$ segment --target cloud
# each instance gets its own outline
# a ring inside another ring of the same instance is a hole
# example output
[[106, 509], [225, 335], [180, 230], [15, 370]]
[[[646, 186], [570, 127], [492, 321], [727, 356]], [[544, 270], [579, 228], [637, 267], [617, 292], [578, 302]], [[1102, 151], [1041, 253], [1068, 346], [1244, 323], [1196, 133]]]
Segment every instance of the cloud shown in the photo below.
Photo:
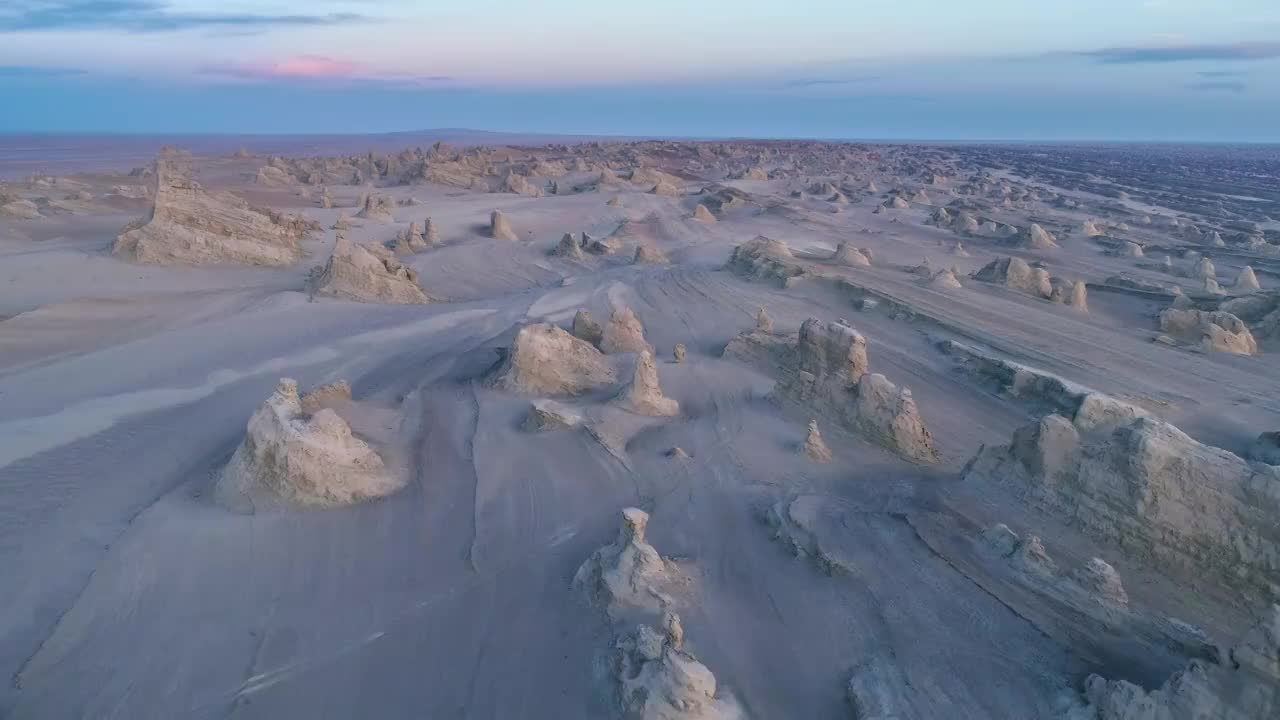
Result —
[[1177, 45], [1140, 47], [1119, 47], [1071, 53], [1076, 56], [1090, 58], [1105, 64], [1134, 64], [1213, 60], [1222, 61], [1244, 61], [1280, 58], [1280, 42], [1243, 42], [1228, 44]]
[[1218, 70], [1214, 71], [1201, 71], [1196, 74], [1202, 77], [1211, 78], [1243, 77], [1248, 75], [1248, 73], [1244, 71], [1224, 70]]
[[73, 76], [87, 74], [86, 70], [76, 68], [33, 66], [12, 66], [0, 65], [0, 79], [7, 78], [48, 78]]
[[801, 88], [825, 86], [836, 86], [860, 83], [873, 81], [881, 79], [881, 76], [871, 75], [860, 76], [847, 78], [807, 78], [792, 80], [785, 83], [785, 87], [794, 88]]
[[1248, 88], [1245, 83], [1237, 81], [1202, 81], [1188, 84], [1186, 87], [1192, 90], [1210, 92], [1232, 92], [1236, 93], [1243, 92]]
[[137, 33], [148, 33], [194, 29], [210, 29], [258, 31], [274, 27], [331, 25], [368, 20], [367, 16], [351, 13], [305, 14], [287, 14], [194, 12], [174, 10], [168, 0], [4, 0], [0, 10], [0, 33], [103, 29]]
[[451, 82], [453, 78], [445, 76], [420, 75], [401, 71], [381, 69], [353, 61], [338, 59], [320, 55], [306, 54], [291, 57], [275, 63], [229, 63], [206, 66], [199, 71], [204, 75], [247, 81], [282, 81], [332, 83], [352, 82], [403, 85], [437, 84]]

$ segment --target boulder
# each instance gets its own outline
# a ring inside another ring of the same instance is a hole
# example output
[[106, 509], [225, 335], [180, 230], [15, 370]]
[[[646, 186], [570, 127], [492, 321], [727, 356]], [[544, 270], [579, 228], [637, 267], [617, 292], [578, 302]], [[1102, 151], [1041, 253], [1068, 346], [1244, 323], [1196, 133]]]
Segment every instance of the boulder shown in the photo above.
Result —
[[1245, 265], [1240, 271], [1234, 283], [1233, 288], [1238, 291], [1245, 292], [1251, 292], [1260, 290], [1260, 285], [1253, 269], [1250, 265]]
[[584, 260], [585, 256], [582, 246], [578, 239], [571, 233], [565, 233], [557, 244], [551, 251], [551, 255], [565, 258], [573, 260]]
[[735, 248], [726, 267], [737, 274], [750, 278], [783, 280], [803, 274], [803, 270], [797, 264], [794, 257], [786, 243], [763, 236], [759, 236], [754, 239], [740, 245]]
[[693, 219], [709, 224], [717, 222], [717, 219], [706, 206], [700, 203], [695, 208], [693, 215]]
[[682, 343], [676, 343], [673, 349], [673, 361], [678, 364], [684, 362], [687, 353], [686, 346]]

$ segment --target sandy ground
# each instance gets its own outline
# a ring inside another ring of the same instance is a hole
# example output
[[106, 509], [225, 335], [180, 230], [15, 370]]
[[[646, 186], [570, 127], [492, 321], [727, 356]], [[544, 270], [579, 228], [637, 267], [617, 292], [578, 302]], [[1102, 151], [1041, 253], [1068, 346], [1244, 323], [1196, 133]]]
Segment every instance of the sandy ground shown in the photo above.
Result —
[[[689, 219], [695, 198], [665, 198], [625, 188], [620, 209], [604, 204], [613, 192], [534, 198], [423, 186], [384, 188], [387, 198], [417, 197], [421, 205], [395, 208], [395, 225], [365, 223], [347, 233], [354, 241], [388, 241], [409, 222], [434, 217], [445, 244], [408, 260], [439, 304], [399, 307], [307, 298], [304, 279], [327, 255], [335, 235], [328, 229], [304, 242], [310, 258], [288, 269], [132, 265], [109, 254], [114, 235], [143, 208], [89, 210], [32, 221], [0, 220], [0, 375], [0, 715], [16, 718], [280, 718], [284, 717], [593, 718], [613, 716], [606, 660], [614, 630], [569, 587], [578, 564], [615, 534], [620, 508], [637, 505], [651, 513], [650, 542], [694, 572], [695, 598], [682, 611], [689, 647], [752, 718], [850, 718], [844, 689], [853, 667], [888, 658], [942, 717], [1048, 718], [1084, 675], [1095, 670], [1156, 685], [1185, 659], [1174, 653], [1116, 664], [1051, 637], [925, 542], [912, 523], [936, 515], [1036, 529], [1056, 556], [1105, 558], [1121, 571], [1136, 605], [1184, 618], [1224, 643], [1245, 627], [1251, 609], [1149, 571], [988, 489], [957, 487], [959, 469], [983, 443], [1002, 443], [1037, 411], [978, 383], [936, 346], [939, 339], [958, 339], [1145, 406], [1205, 442], [1236, 450], [1280, 422], [1279, 355], [1231, 356], [1152, 344], [1159, 302], [1097, 288], [1088, 314], [966, 279], [962, 290], [939, 292], [906, 271], [923, 257], [966, 274], [1010, 250], [967, 238], [968, 259], [945, 253], [955, 234], [923, 224], [930, 207], [871, 214], [882, 195], [856, 197], [836, 215], [817, 199], [788, 199], [796, 180], [730, 182], [788, 212], [731, 211], [709, 226]], [[283, 375], [308, 385], [342, 378], [403, 437], [409, 485], [387, 499], [335, 511], [239, 516], [210, 502], [211, 483], [244, 435], [246, 421]], [[529, 402], [481, 383], [521, 323], [568, 322], [579, 307], [604, 320], [617, 302], [634, 308], [658, 352], [662, 388], [684, 408], [680, 418], [642, 425], [618, 457], [586, 433], [529, 434], [519, 428]], [[772, 378], [718, 354], [734, 335], [751, 327], [764, 305], [780, 331], [795, 331], [806, 317], [846, 318], [868, 338], [871, 368], [910, 388], [945, 460], [936, 467], [918, 467], [835, 427], [822, 429], [836, 462], [819, 466], [797, 453], [808, 416], [768, 400]], [[871, 268], [827, 268], [852, 284], [908, 304], [915, 314], [856, 308], [852, 292], [832, 282], [803, 281], [790, 287], [740, 278], [722, 269], [734, 246], [759, 234], [786, 240], [799, 257], [823, 258], [843, 239], [875, 251]], [[774, 540], [763, 518], [770, 505], [802, 493], [823, 496], [842, 519], [829, 532], [852, 570], [830, 576]], [[574, 264], [546, 254], [565, 231], [606, 235], [624, 219], [648, 219], [671, 265], [632, 265], [617, 257]], [[359, 188], [331, 187], [340, 209], [316, 209], [288, 189], [263, 191], [243, 179], [260, 161], [222, 159], [202, 165], [205, 182], [332, 224], [340, 211], [353, 213]], [[1074, 236], [1053, 252], [1011, 251], [1047, 261], [1054, 275], [1098, 284], [1120, 271], [1182, 284]], [[502, 243], [479, 233], [494, 207], [511, 217], [522, 242]], [[121, 180], [106, 173], [83, 177], [97, 191]], [[677, 341], [690, 348], [684, 365], [668, 362]], [[1223, 256], [1218, 275], [1232, 278], [1240, 263]], [[682, 461], [665, 456], [676, 445], [692, 457]]]

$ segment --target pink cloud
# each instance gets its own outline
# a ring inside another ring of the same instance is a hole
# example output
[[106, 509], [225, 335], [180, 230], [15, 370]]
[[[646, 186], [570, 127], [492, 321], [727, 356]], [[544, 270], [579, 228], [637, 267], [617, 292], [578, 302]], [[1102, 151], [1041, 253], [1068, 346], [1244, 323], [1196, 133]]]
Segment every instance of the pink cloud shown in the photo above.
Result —
[[243, 79], [262, 79], [301, 78], [336, 79], [357, 77], [367, 73], [368, 69], [355, 62], [334, 59], [318, 55], [299, 55], [274, 63], [225, 63], [202, 68], [202, 74], [218, 75]]
[[435, 83], [448, 81], [452, 78], [440, 76], [426, 76], [400, 71], [392, 71], [375, 68], [361, 63], [311, 54], [303, 54], [272, 63], [227, 63], [203, 67], [201, 74], [253, 81], [287, 80], [332, 81], [350, 81], [354, 80], [391, 83]]

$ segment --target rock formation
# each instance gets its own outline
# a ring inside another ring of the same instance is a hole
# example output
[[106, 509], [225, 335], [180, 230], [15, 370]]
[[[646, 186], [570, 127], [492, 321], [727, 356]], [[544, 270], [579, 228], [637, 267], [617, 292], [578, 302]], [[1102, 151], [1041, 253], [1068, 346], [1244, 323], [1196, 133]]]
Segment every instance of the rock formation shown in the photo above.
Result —
[[1252, 292], [1260, 289], [1260, 285], [1253, 269], [1250, 265], [1245, 265], [1240, 271], [1234, 283], [1233, 288], [1238, 291], [1245, 292]]
[[1034, 268], [1018, 257], [1005, 257], [994, 260], [972, 275], [974, 279], [1004, 286], [1020, 292], [1047, 299], [1052, 295], [1052, 286], [1051, 277], [1047, 271], [1042, 268]]
[[955, 268], [950, 268], [939, 271], [930, 278], [930, 286], [937, 289], [946, 290], [958, 289], [963, 287], [956, 272]]
[[529, 432], [543, 432], [569, 429], [581, 425], [583, 420], [581, 415], [568, 406], [553, 400], [543, 398], [533, 401], [523, 425], [524, 429]]
[[646, 243], [642, 243], [636, 247], [635, 253], [633, 259], [633, 263], [638, 264], [666, 264], [668, 261], [667, 257], [659, 247]]
[[846, 241], [842, 241], [837, 246], [833, 259], [836, 262], [843, 265], [857, 267], [866, 267], [871, 265], [871, 260], [870, 256], [867, 252], [860, 248], [855, 247]]
[[338, 406], [352, 400], [352, 390], [349, 384], [344, 379], [316, 387], [301, 397], [301, 411], [308, 415], [313, 415], [325, 408], [334, 409]]
[[616, 642], [613, 669], [618, 680], [619, 698], [624, 717], [636, 720], [737, 720], [742, 717], [741, 711], [730, 698], [718, 699], [716, 678], [708, 668], [683, 649], [684, 632], [679, 617], [672, 613], [665, 613], [662, 620], [662, 631], [657, 631], [647, 625], [642, 625]]
[[245, 513], [290, 508], [329, 508], [350, 505], [385, 496], [399, 489], [404, 483], [388, 470], [376, 452], [363, 441], [353, 436], [347, 423], [331, 409], [323, 408], [309, 416], [304, 412], [295, 380], [282, 379], [273, 394], [249, 420], [246, 436], [215, 485], [216, 500], [232, 510]]
[[612, 610], [640, 608], [658, 611], [672, 604], [670, 593], [679, 579], [679, 571], [646, 542], [646, 530], [650, 515], [637, 508], [627, 508], [622, 511], [622, 523], [616, 541], [597, 550], [578, 568], [573, 580], [574, 587], [585, 593], [590, 603]]
[[582, 246], [578, 239], [571, 233], [565, 233], [555, 247], [551, 250], [551, 255], [565, 258], [573, 260], [584, 260], [585, 256]]
[[598, 348], [603, 337], [603, 330], [599, 323], [595, 321], [590, 312], [584, 309], [579, 309], [575, 314], [572, 324], [572, 334], [576, 337], [589, 343]]
[[755, 318], [755, 329], [760, 332], [768, 333], [773, 331], [773, 322], [763, 306], [758, 308]]
[[782, 280], [803, 274], [803, 270], [796, 265], [794, 256], [785, 242], [774, 240], [761, 235], [736, 247], [727, 265], [730, 270], [740, 275], [753, 278]]
[[637, 357], [632, 381], [622, 392], [618, 398], [619, 403], [628, 410], [637, 414], [658, 417], [674, 416], [679, 414], [679, 402], [665, 396], [661, 389], [654, 356], [649, 350], [642, 350]]
[[440, 230], [432, 217], [427, 217], [424, 222], [423, 235], [423, 240], [427, 247], [433, 247], [438, 246], [441, 242]]
[[342, 238], [336, 241], [332, 254], [315, 282], [315, 294], [362, 302], [397, 304], [423, 304], [432, 301], [418, 284], [416, 272], [401, 263], [384, 247], [359, 245]]
[[495, 387], [516, 393], [551, 395], [574, 395], [612, 385], [616, 380], [614, 371], [600, 352], [590, 344], [551, 324], [531, 324], [521, 328], [491, 382]]
[[149, 179], [153, 205], [149, 214], [126, 228], [115, 240], [112, 254], [128, 257], [142, 263], [199, 265], [227, 263], [282, 266], [294, 264], [303, 256], [299, 242], [316, 226], [303, 219], [250, 208], [246, 202], [231, 194], [207, 192], [187, 175], [182, 156], [172, 151], [164, 151], [158, 158]]
[[1216, 270], [1214, 265], [1210, 259], [1206, 256], [1201, 256], [1197, 262], [1193, 269], [1193, 276], [1202, 279], [1211, 279], [1216, 278]]
[[781, 376], [775, 387], [775, 395], [833, 418], [843, 426], [913, 461], [932, 462], [938, 460], [932, 437], [924, 427], [909, 389], [898, 388], [883, 376], [868, 373], [865, 338], [843, 322], [824, 322], [811, 317], [803, 323], [795, 345], [791, 347], [784, 338], [756, 330], [741, 334], [725, 348], [725, 356], [740, 358]]
[[601, 351], [607, 354], [653, 352], [653, 346], [645, 339], [643, 326], [638, 318], [629, 307], [622, 307], [613, 312], [609, 321], [603, 330], [600, 346]]
[[1258, 353], [1257, 343], [1249, 329], [1242, 320], [1228, 312], [1170, 308], [1160, 312], [1160, 332], [1197, 344], [1204, 350], [1251, 355]]
[[357, 213], [355, 217], [385, 223], [391, 223], [395, 221], [391, 212], [392, 204], [384, 198], [370, 194], [365, 194], [362, 199], [361, 208]]
[[832, 454], [822, 438], [816, 419], [810, 419], [808, 424], [806, 438], [802, 447], [802, 452], [812, 460], [823, 463], [830, 462], [832, 458]]
[[1259, 435], [1247, 451], [1247, 457], [1252, 460], [1272, 465], [1280, 465], [1280, 432], [1264, 432]]
[[706, 223], [713, 223], [717, 222], [717, 219], [706, 206], [700, 203], [695, 208], [693, 215], [693, 219]]
[[1035, 505], [1070, 519], [1087, 533], [1123, 547], [1131, 558], [1177, 573], [1213, 579], [1256, 596], [1280, 597], [1280, 526], [1273, 521], [1280, 511], [1280, 468], [1250, 464], [1231, 453], [1199, 443], [1167, 423], [1143, 417], [1111, 430], [1081, 431], [1064, 417], [1049, 415], [1015, 432], [1010, 446], [983, 447], [964, 469], [965, 480], [992, 480], [1008, 485]]
[[1076, 280], [1072, 285], [1069, 304], [1072, 308], [1083, 313], [1088, 313], [1087, 291], [1087, 287], [1084, 281]]
[[1095, 224], [1092, 220], [1087, 220], [1082, 223], [1081, 232], [1086, 237], [1092, 237], [1099, 236], [1104, 234]]
[[1136, 243], [1129, 241], [1125, 241], [1120, 248], [1120, 255], [1133, 258], [1144, 258], [1144, 252], [1141, 246]]
[[1071, 709], [1066, 720], [1255, 720], [1280, 716], [1280, 605], [1270, 605], [1262, 618], [1231, 651], [1223, 664], [1194, 660], [1171, 677], [1159, 688], [1149, 691], [1124, 680], [1109, 681], [1098, 675], [1091, 675], [1084, 684], [1085, 706]]
[[29, 220], [41, 218], [42, 215], [37, 204], [27, 199], [11, 197], [7, 198], [0, 198], [0, 217]]
[[1031, 249], [1053, 249], [1059, 247], [1056, 239], [1052, 234], [1045, 230], [1038, 224], [1033, 223], [1019, 233], [1016, 244], [1020, 247]]
[[489, 232], [491, 237], [498, 240], [515, 241], [519, 239], [506, 216], [500, 210], [492, 210], [490, 218], [490, 223]]
[[673, 349], [673, 359], [676, 364], [683, 363], [686, 357], [687, 350], [685, 345], [682, 343], [676, 343]]

